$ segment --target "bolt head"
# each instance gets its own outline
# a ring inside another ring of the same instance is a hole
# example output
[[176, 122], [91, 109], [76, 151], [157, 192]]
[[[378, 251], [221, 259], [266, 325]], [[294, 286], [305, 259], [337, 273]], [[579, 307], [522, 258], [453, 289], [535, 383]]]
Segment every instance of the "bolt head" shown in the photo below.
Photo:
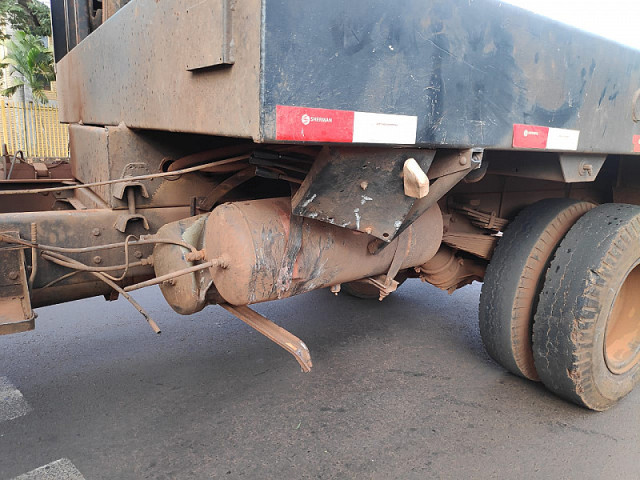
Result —
[[137, 259], [141, 259], [143, 255], [143, 254], [140, 250], [136, 250], [134, 253], [134, 255]]
[[459, 164], [463, 166], [467, 164], [467, 158], [463, 156], [462, 155], [459, 159]]
[[102, 257], [100, 256], [96, 256], [93, 258], [93, 262], [96, 264], [101, 264], [102, 262]]
[[10, 271], [12, 272], [9, 272], [8, 276], [10, 280], [15, 280], [17, 279], [19, 275], [18, 272], [14, 271]]

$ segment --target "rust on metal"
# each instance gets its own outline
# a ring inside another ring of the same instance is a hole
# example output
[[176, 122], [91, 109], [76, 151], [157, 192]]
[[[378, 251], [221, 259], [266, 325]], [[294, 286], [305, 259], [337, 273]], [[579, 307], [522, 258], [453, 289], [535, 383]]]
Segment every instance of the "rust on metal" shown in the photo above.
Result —
[[396, 291], [400, 283], [393, 278], [391, 278], [387, 275], [379, 275], [381, 276], [370, 277], [364, 280], [365, 283], [368, 283], [378, 289], [379, 293], [379, 301], [383, 301], [387, 296]]
[[235, 306], [224, 303], [220, 305], [241, 320], [280, 346], [291, 354], [301, 366], [303, 372], [307, 373], [311, 371], [313, 365], [308, 348], [304, 342], [286, 330], [246, 306]]
[[[215, 259], [210, 261], [190, 267], [175, 271], [149, 280], [125, 287], [124, 291], [128, 292], [155, 285], [186, 275], [200, 271], [208, 268], [221, 266], [223, 262], [222, 260]], [[175, 282], [172, 282], [171, 285], [175, 285]]]
[[507, 219], [498, 217], [497, 212], [496, 211], [486, 212], [466, 206], [455, 207], [455, 210], [460, 212], [469, 218], [472, 224], [481, 229], [492, 230], [490, 231], [498, 232], [503, 231], [508, 223]]
[[[127, 236], [110, 227], [115, 221], [119, 212], [105, 209], [97, 210], [26, 212], [0, 215], [0, 232], [15, 231], [19, 232], [19, 237], [9, 237], [4, 233], [0, 233], [0, 241], [17, 244], [21, 249], [30, 249], [45, 250], [72, 256], [76, 260], [86, 265], [95, 265], [92, 260], [97, 254], [102, 258], [102, 262], [98, 268], [109, 268], [123, 264], [125, 259], [125, 240]], [[84, 272], [71, 275], [68, 268], [46, 261], [41, 261], [42, 256], [37, 255], [37, 274], [33, 279], [33, 287], [30, 292], [31, 302], [34, 307], [48, 305], [96, 295], [102, 295], [111, 291], [88, 272]], [[145, 209], [145, 213], [150, 223], [151, 232], [156, 232], [162, 225], [188, 216], [188, 207], [173, 208]], [[131, 264], [123, 285], [139, 282], [153, 277], [153, 266], [141, 262]], [[129, 240], [129, 247], [134, 247], [142, 254], [141, 259], [150, 255], [155, 243], [170, 240], [159, 238], [153, 240], [145, 237], [139, 240]], [[26, 240], [31, 237], [33, 223], [37, 232], [37, 243]], [[138, 235], [145, 233], [141, 225], [136, 225], [131, 233]], [[30, 255], [25, 260], [27, 273], [33, 264]], [[99, 230], [100, 236], [93, 235], [95, 229]], [[182, 240], [181, 245], [189, 246]]]
[[419, 200], [405, 195], [403, 176], [404, 163], [412, 157], [422, 171], [427, 171], [436, 154], [435, 150], [417, 149], [413, 148], [391, 149], [344, 147], [325, 147], [319, 153], [310, 172], [292, 199], [292, 210], [294, 214], [349, 229], [369, 234], [387, 243], [395, 238], [413, 207]]
[[[253, 147], [253, 143], [241, 143], [239, 144], [227, 145], [202, 151], [184, 156], [171, 162], [168, 166], [167, 171], [174, 171], [205, 163], [216, 161], [222, 161], [217, 166], [206, 170], [210, 173], [224, 173], [228, 171], [235, 171], [241, 169], [238, 165], [247, 160]], [[224, 166], [232, 169], [219, 169]]]
[[405, 218], [401, 226], [398, 227], [397, 234], [401, 233], [420, 217], [435, 204], [471, 171], [473, 164], [471, 161], [472, 153], [472, 149], [457, 151], [439, 151], [431, 166], [437, 170], [434, 174], [429, 168], [429, 178], [435, 179], [434, 183], [430, 186], [429, 192], [426, 196], [415, 201]]
[[454, 249], [467, 252], [489, 261], [499, 238], [496, 234], [505, 228], [509, 221], [496, 216], [495, 212], [487, 213], [464, 206], [456, 206], [452, 213], [444, 216], [444, 229], [443, 242]]
[[[187, 14], [193, 3], [150, 0], [135, 0], [127, 13], [112, 15], [106, 24], [94, 31], [57, 63], [60, 120], [66, 123], [83, 123], [87, 125], [118, 125], [122, 123], [131, 128], [175, 131], [242, 138], [260, 139], [261, 5], [261, 0], [233, 2], [233, 30], [239, 33], [233, 53], [234, 66], [193, 72], [185, 69], [185, 59], [199, 57], [203, 60], [220, 51], [221, 42], [229, 42], [223, 31], [224, 24], [211, 23], [208, 29], [202, 29], [202, 16]], [[215, 12], [230, 0], [205, 0], [197, 3], [197, 9], [203, 12]], [[160, 95], [148, 95], [152, 91], [164, 93]], [[121, 59], [132, 59], [123, 63]]]
[[[206, 305], [219, 303], [223, 301], [217, 293], [211, 277], [210, 268], [199, 268], [177, 277], [172, 277], [176, 271], [184, 271], [195, 267], [194, 262], [206, 260], [206, 251], [204, 245], [203, 233], [208, 215], [200, 215], [168, 223], [158, 230], [157, 238], [172, 239], [174, 243], [158, 243], [154, 249], [154, 269], [156, 277], [163, 277], [169, 280], [160, 283], [160, 288], [165, 299], [174, 311], [182, 315], [189, 315], [202, 310]], [[228, 265], [228, 261], [225, 257], [214, 259], [216, 264], [223, 268]], [[179, 243], [188, 244], [193, 246], [191, 250], [183, 247]]]
[[256, 167], [250, 166], [236, 173], [222, 182], [210, 191], [198, 204], [198, 208], [202, 211], [210, 211], [218, 202], [222, 198], [235, 188], [253, 178], [256, 176]]
[[101, 22], [103, 23], [116, 13], [116, 12], [131, 0], [102, 0], [102, 15]]
[[[9, 246], [3, 246], [0, 250], [0, 335], [15, 333], [31, 330], [35, 327], [35, 316], [32, 310], [26, 273], [24, 249], [19, 246], [9, 244]], [[3, 236], [18, 238], [20, 233], [16, 231], [4, 231]]]
[[[37, 180], [41, 182], [64, 181], [73, 181], [72, 171], [70, 163], [66, 160], [54, 159], [56, 160], [47, 160], [40, 162], [35, 161], [30, 163], [24, 162], [15, 163], [11, 167], [11, 160], [4, 158], [0, 159], [0, 184], [14, 182], [18, 180]], [[7, 173], [11, 172], [10, 176], [3, 176], [5, 171]]]
[[443, 228], [442, 217], [437, 204], [410, 227], [404, 238], [394, 240], [390, 248], [373, 256], [366, 250], [372, 236], [306, 218], [292, 217], [289, 197], [222, 204], [216, 208], [207, 219], [204, 242], [208, 259], [227, 257], [229, 261], [228, 269], [211, 268], [211, 274], [218, 292], [231, 305], [245, 305], [292, 296], [316, 289], [388, 273], [395, 256], [395, 245], [408, 243], [406, 256], [402, 250], [400, 269], [421, 265], [433, 257], [440, 246]]
[[[29, 282], [28, 280], [29, 290], [33, 289], [33, 285], [37, 274], [38, 265], [37, 258], [37, 248], [31, 246], [31, 272], [29, 276]], [[31, 224], [31, 241], [33, 244], [37, 244], [37, 225], [34, 221]]]
[[[121, 287], [111, 279], [108, 275], [103, 272], [95, 271], [90, 271], [89, 273], [106, 284], [112, 289], [118, 292], [134, 306], [143, 316], [155, 333], [160, 334], [161, 330], [156, 323], [144, 309]], [[72, 259], [66, 258], [69, 268], [80, 268], [85, 266], [82, 263]]]
[[435, 256], [417, 269], [420, 274], [421, 279], [451, 293], [457, 289], [476, 281], [483, 281], [486, 265], [476, 260], [462, 257], [454, 250], [447, 246], [442, 246]]
[[0, 190], [0, 195], [13, 195], [36, 194], [59, 192], [70, 190], [86, 189], [104, 185], [110, 185], [129, 182], [132, 180], [144, 180], [167, 177], [189, 173], [206, 169], [208, 167], [215, 166], [219, 162], [212, 162], [209, 164], [200, 165], [174, 172], [161, 172], [153, 174], [144, 175], [128, 178], [122, 178], [84, 184], [67, 185], [58, 187], [38, 188], [15, 190]]
[[185, 257], [186, 260], [190, 262], [199, 261], [203, 260], [204, 259], [206, 255], [206, 251], [204, 250], [198, 250], [194, 252], [189, 252]]
[[442, 177], [465, 171], [470, 171], [474, 166], [472, 163], [472, 150], [468, 149], [466, 150], [439, 150], [427, 173], [428, 177], [433, 180]]
[[444, 234], [442, 242], [457, 250], [460, 250], [471, 253], [483, 259], [490, 260], [498, 240], [498, 236], [476, 233], [471, 233], [450, 231]]
[[150, 316], [133, 298], [118, 285], [114, 282], [106, 277], [103, 273], [96, 272], [92, 272], [92, 274], [101, 280], [113, 289], [119, 293], [131, 303], [143, 316], [147, 322], [156, 334], [160, 334], [161, 330], [156, 323]]

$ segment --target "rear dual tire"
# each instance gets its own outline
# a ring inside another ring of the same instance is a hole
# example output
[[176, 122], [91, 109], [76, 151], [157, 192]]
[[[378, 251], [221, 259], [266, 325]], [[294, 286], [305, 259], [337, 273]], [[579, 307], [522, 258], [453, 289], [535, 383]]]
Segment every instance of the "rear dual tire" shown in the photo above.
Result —
[[534, 362], [531, 339], [534, 315], [545, 274], [556, 249], [565, 235], [580, 217], [595, 206], [591, 203], [563, 198], [555, 198], [540, 201], [523, 209], [509, 225], [498, 243], [486, 272], [480, 300], [479, 317], [482, 340], [489, 355], [498, 363], [512, 373], [534, 381], [539, 380]]
[[605, 410], [629, 393], [640, 380], [640, 207], [620, 204], [605, 204], [585, 214], [572, 228], [561, 243], [547, 272], [533, 325], [533, 356], [538, 375], [547, 388], [565, 399], [594, 410]]

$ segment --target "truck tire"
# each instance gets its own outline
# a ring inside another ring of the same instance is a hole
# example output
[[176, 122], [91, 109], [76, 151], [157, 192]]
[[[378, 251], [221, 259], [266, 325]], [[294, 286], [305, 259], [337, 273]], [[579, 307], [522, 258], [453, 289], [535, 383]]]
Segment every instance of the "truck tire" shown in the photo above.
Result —
[[605, 204], [585, 214], [569, 232], [559, 247], [547, 273], [535, 318], [533, 333], [533, 350], [536, 368], [544, 385], [556, 394], [577, 404], [597, 411], [606, 410], [631, 391], [640, 379], [640, 207], [620, 204]]
[[531, 344], [531, 334], [534, 314], [545, 274], [555, 250], [564, 236], [580, 217], [595, 206], [591, 203], [563, 198], [553, 198], [540, 201], [523, 209], [505, 231], [496, 248], [486, 271], [480, 299], [479, 316], [481, 337], [488, 353], [499, 364], [512, 373], [534, 381], [539, 381], [534, 362]]

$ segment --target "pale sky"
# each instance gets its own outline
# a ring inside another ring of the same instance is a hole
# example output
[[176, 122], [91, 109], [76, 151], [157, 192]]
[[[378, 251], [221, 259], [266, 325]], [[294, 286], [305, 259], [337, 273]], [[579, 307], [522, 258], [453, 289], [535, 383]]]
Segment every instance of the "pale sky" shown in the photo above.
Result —
[[503, 1], [520, 7], [597, 34], [635, 48], [640, 49], [640, 0], [503, 0]]
[[[627, 45], [640, 49], [640, 0], [501, 0], [505, 3], [509, 3], [597, 34]], [[50, 0], [38, 0], [44, 3], [50, 6]]]

